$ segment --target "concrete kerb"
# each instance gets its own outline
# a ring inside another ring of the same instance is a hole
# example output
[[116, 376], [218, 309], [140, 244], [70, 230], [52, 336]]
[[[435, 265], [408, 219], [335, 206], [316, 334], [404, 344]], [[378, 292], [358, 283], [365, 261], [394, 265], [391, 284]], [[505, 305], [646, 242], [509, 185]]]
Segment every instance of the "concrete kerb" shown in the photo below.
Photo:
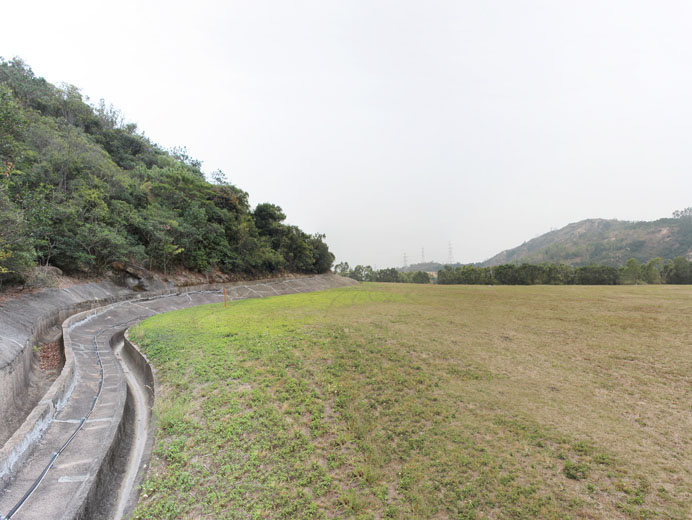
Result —
[[138, 501], [141, 489], [140, 488], [145, 476], [147, 464], [149, 463], [153, 450], [155, 438], [154, 434], [156, 425], [155, 416], [153, 410], [154, 401], [158, 391], [158, 384], [155, 368], [138, 346], [129, 339], [129, 327], [125, 332], [124, 337], [123, 352], [129, 357], [132, 362], [131, 366], [135, 367], [139, 373], [139, 377], [149, 391], [147, 394], [149, 403], [148, 412], [149, 421], [148, 424], [148, 438], [135, 480], [133, 490], [127, 505], [127, 510], [132, 512]]

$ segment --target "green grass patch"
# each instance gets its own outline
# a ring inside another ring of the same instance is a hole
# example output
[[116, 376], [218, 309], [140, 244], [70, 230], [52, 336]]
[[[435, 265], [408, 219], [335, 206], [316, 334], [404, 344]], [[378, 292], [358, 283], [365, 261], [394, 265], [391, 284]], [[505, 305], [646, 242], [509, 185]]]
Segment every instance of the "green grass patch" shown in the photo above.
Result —
[[210, 305], [156, 316], [141, 323], [130, 334], [155, 364], [161, 388], [155, 410], [158, 420], [154, 457], [134, 518], [296, 519], [521, 518], [685, 518], [690, 506], [691, 467], [689, 385], [692, 366], [692, 289], [675, 287], [443, 287], [388, 284], [367, 284], [324, 292], [236, 302], [228, 306]]

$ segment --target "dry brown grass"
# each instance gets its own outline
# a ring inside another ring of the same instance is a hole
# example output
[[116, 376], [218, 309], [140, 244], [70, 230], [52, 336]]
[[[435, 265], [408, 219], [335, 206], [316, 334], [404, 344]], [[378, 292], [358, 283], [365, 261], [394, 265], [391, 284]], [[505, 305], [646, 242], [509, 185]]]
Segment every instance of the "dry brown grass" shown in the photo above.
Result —
[[[473, 384], [455, 377], [450, 378], [447, 393], [459, 395], [471, 410], [494, 410], [535, 423], [542, 429], [553, 430], [610, 455], [623, 473], [611, 491], [606, 472], [590, 472], [595, 489], [607, 488], [595, 496], [576, 482], [562, 482], [590, 506], [582, 508], [586, 517], [608, 518], [630, 515], [618, 505], [638, 479], [646, 479], [649, 488], [645, 501], [653, 515], [684, 517], [692, 504], [692, 287], [675, 286], [597, 287], [455, 287], [429, 288], [431, 301], [408, 319], [393, 325], [397, 337], [407, 338], [413, 358], [424, 359], [434, 370], [443, 371], [455, 366], [477, 368], [492, 375]], [[392, 287], [388, 290], [406, 294], [407, 287]], [[555, 480], [554, 472], [543, 472], [544, 479]], [[421, 298], [419, 293], [410, 295], [412, 303]]]
[[[217, 518], [244, 518], [242, 511], [254, 511], [256, 518], [273, 518], [296, 505], [296, 498], [284, 504], [279, 497], [298, 497], [301, 505], [287, 518], [586, 518], [687, 518], [692, 506], [692, 286], [545, 287], [420, 286], [393, 284], [364, 284], [358, 287], [244, 303], [224, 311], [214, 306], [158, 317], [144, 323], [141, 331], [156, 364], [158, 355], [162, 383], [179, 389], [158, 450], [160, 476], [148, 486], [163, 489], [139, 510], [139, 518], [192, 518], [191, 511], [216, 511]], [[244, 467], [244, 473], [207, 476], [192, 463], [200, 453], [214, 453], [221, 465], [226, 460], [207, 431], [219, 420], [235, 422], [233, 413], [223, 414], [223, 407], [272, 417], [272, 431], [257, 430], [247, 418], [235, 425], [247, 441], [225, 440], [229, 453], [236, 444], [261, 455], [262, 465]], [[185, 497], [176, 492], [176, 474], [162, 468], [170, 459], [204, 486], [205, 479], [213, 483], [213, 496], [206, 488], [185, 513]], [[268, 489], [252, 487], [264, 470], [293, 467], [282, 487]], [[205, 409], [205, 401], [219, 401], [207, 415], [205, 432], [179, 417]], [[300, 439], [301, 451], [287, 456], [280, 443], [269, 449], [262, 437]], [[219, 377], [217, 391], [205, 393], [203, 381], [214, 381]], [[210, 375], [209, 361], [229, 368]], [[243, 485], [254, 490], [251, 498], [239, 492]], [[296, 490], [293, 478], [311, 483]], [[194, 448], [180, 450], [195, 435]], [[234, 381], [224, 378], [229, 370], [236, 374]], [[295, 394], [295, 384], [307, 390]]]

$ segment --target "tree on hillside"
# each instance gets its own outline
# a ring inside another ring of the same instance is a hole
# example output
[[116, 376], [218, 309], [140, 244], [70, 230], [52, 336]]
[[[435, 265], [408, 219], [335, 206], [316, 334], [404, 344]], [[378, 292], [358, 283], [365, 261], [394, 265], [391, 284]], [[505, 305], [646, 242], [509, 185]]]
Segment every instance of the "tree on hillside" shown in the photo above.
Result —
[[682, 210], [677, 210], [673, 212], [673, 217], [678, 219], [683, 218], [692, 218], [692, 207], [688, 207]]
[[23, 215], [7, 196], [5, 187], [0, 181], [0, 281], [21, 281], [25, 279], [29, 271], [33, 267], [35, 260], [35, 254]]
[[334, 261], [335, 257], [329, 250], [327, 245], [324, 240], [327, 237], [323, 234], [317, 233], [306, 239], [312, 249], [313, 263], [312, 272], [317, 273], [324, 273], [330, 270]]
[[257, 205], [253, 213], [255, 224], [260, 234], [281, 239], [281, 225], [286, 218], [286, 216], [281, 208], [275, 204], [267, 203], [262, 203]]
[[279, 251], [285, 259], [290, 270], [304, 272], [312, 272], [315, 260], [312, 249], [306, 240], [306, 236], [300, 229], [295, 226], [288, 226], [283, 234], [281, 238]]
[[15, 161], [20, 148], [20, 141], [26, 122], [19, 106], [15, 100], [10, 89], [7, 86], [0, 84], [0, 174], [8, 175], [10, 166]]
[[211, 175], [215, 183], [207, 182], [201, 170], [201, 162], [190, 157], [184, 147], [166, 151], [138, 133], [136, 124], [124, 124], [120, 113], [102, 102], [97, 109], [72, 85], [56, 87], [38, 77], [20, 60], [5, 61], [0, 57], [0, 179], [3, 191], [0, 203], [0, 220], [12, 223], [0, 231], [2, 270], [19, 273], [28, 259], [34, 257], [43, 265], [55, 265], [67, 273], [101, 274], [114, 261], [130, 261], [166, 271], [179, 267], [205, 273], [213, 269], [255, 276], [287, 270], [305, 273], [328, 272], [334, 259], [321, 234], [310, 235], [286, 223], [282, 208], [272, 204], [260, 204], [252, 211], [247, 193], [232, 185], [220, 170]]

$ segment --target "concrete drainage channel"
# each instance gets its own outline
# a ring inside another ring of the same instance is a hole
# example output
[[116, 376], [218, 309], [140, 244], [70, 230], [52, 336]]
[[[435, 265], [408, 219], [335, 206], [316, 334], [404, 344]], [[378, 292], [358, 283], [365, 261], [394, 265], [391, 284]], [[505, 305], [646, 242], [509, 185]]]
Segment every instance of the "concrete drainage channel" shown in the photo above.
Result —
[[[43, 399], [25, 422], [0, 451], [0, 476], [4, 488], [0, 494], [0, 519], [27, 520], [42, 519], [126, 519], [137, 503], [139, 488], [153, 445], [152, 409], [155, 384], [154, 372], [146, 358], [126, 337], [126, 330], [135, 323], [156, 314], [182, 308], [223, 301], [223, 294], [217, 287], [125, 301], [73, 315], [63, 322], [65, 365], [62, 372]], [[227, 287], [231, 300], [319, 290], [351, 284], [350, 280], [331, 275], [318, 276]], [[52, 403], [47, 414], [40, 406]]]

